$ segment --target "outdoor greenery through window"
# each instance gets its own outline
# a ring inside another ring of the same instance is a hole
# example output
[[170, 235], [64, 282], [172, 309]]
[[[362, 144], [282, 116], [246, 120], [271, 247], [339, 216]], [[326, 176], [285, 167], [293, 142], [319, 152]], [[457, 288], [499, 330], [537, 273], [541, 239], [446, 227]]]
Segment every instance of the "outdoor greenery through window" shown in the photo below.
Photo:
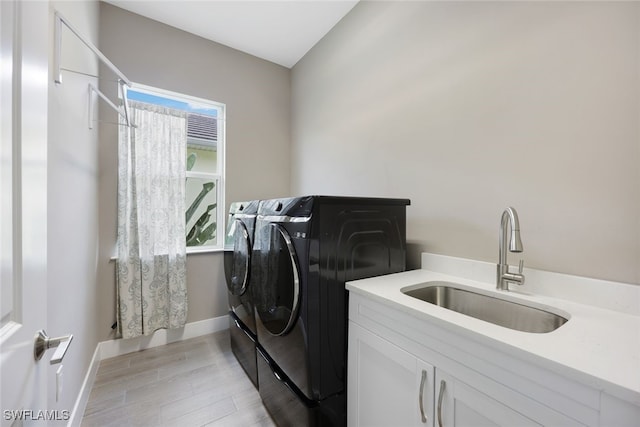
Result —
[[185, 211], [187, 253], [213, 250], [222, 248], [224, 233], [224, 154], [225, 137], [224, 128], [225, 108], [224, 104], [141, 85], [134, 84], [133, 88], [127, 91], [128, 99], [187, 111], [186, 190]]

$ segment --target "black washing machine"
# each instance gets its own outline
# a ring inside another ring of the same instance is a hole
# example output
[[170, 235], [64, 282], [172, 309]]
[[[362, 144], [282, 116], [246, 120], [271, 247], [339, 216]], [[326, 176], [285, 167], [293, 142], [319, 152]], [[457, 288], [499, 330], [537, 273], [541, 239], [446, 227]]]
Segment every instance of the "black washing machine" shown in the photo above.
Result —
[[347, 281], [404, 271], [406, 267], [406, 207], [411, 202], [406, 199], [396, 199], [309, 196], [265, 201], [260, 202], [254, 237], [254, 290], [258, 343], [258, 373], [261, 399], [278, 426], [346, 426], [346, 389], [348, 292], [344, 289]]
[[255, 316], [252, 292], [252, 251], [254, 231], [259, 201], [251, 201], [249, 202], [237, 202], [230, 205], [225, 238], [224, 255], [224, 267], [228, 292], [231, 346], [233, 353], [253, 383], [257, 388], [258, 382], [256, 359], [256, 329]]

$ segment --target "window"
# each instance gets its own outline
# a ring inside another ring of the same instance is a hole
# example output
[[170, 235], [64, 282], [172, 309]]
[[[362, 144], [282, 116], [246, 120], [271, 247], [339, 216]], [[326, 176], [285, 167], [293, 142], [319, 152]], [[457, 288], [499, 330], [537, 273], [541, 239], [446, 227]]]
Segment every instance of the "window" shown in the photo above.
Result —
[[224, 188], [225, 104], [137, 84], [127, 91], [128, 98], [135, 101], [161, 105], [187, 111], [186, 190], [185, 209], [187, 253], [201, 252], [220, 249], [223, 245], [224, 231]]

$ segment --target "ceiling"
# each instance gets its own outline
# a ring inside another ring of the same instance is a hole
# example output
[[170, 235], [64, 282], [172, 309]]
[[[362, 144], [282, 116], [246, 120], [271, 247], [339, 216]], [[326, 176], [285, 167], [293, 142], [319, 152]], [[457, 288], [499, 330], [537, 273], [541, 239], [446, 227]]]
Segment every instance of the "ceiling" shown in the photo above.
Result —
[[239, 50], [263, 59], [291, 68], [345, 15], [357, 4], [358, 0], [160, 0], [103, 0], [124, 9]]

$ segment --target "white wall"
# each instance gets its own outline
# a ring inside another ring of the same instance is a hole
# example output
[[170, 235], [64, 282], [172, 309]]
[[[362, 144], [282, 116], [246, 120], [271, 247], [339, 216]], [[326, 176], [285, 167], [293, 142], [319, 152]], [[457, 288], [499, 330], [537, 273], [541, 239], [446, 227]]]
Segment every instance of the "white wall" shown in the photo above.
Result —
[[[48, 197], [48, 244], [47, 332], [51, 337], [72, 333], [74, 338], [63, 361], [63, 393], [59, 403], [55, 401], [55, 372], [58, 366], [48, 368], [49, 380], [49, 409], [72, 410], [98, 341], [98, 320], [95, 309], [98, 303], [96, 267], [98, 240], [98, 133], [88, 129], [87, 119], [88, 109], [87, 89], [89, 83], [97, 84], [97, 79], [64, 71], [62, 85], [53, 84], [53, 71], [49, 80]], [[50, 62], [53, 57], [53, 10], [57, 9], [82, 33], [93, 42], [98, 43], [98, 1], [75, 2], [69, 1], [51, 1], [50, 6]], [[67, 30], [63, 30], [62, 67], [97, 75], [98, 66], [96, 57]]]
[[630, 2], [365, 2], [360, 3], [292, 69], [292, 193], [328, 193], [412, 198], [407, 217], [411, 267], [419, 266], [418, 252], [424, 251], [496, 262], [500, 214], [510, 204], [520, 212], [525, 264], [529, 267], [640, 284], [640, 3]]

